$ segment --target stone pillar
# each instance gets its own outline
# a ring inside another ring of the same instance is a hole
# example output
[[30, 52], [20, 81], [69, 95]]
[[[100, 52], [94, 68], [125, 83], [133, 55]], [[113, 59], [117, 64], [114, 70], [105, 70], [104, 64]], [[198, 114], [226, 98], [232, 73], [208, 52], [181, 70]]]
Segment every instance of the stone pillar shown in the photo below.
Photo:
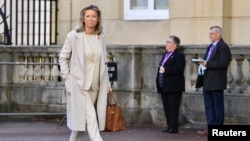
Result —
[[236, 55], [235, 58], [237, 64], [236, 68], [237, 66], [235, 77], [235, 81], [236, 85], [235, 90], [236, 93], [243, 93], [243, 85], [244, 79], [242, 67], [243, 67], [242, 64], [244, 60], [244, 56], [240, 55]]
[[0, 77], [0, 85], [6, 85], [11, 83], [12, 79], [12, 65], [8, 64], [4, 64], [4, 63], [11, 62], [13, 61], [11, 57], [11, 56], [10, 52], [9, 54], [10, 48], [5, 48], [7, 49], [2, 48], [0, 51], [0, 63], [1, 61], [0, 68], [0, 72], [1, 76], [2, 76], [4, 77]]

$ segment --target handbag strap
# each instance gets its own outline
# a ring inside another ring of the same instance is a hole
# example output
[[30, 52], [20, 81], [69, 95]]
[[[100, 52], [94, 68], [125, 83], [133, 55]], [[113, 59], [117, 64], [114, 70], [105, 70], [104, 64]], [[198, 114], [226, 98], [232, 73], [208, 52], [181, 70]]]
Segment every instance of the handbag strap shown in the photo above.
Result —
[[111, 105], [118, 105], [117, 99], [115, 97], [113, 93], [109, 93], [108, 96], [108, 104]]

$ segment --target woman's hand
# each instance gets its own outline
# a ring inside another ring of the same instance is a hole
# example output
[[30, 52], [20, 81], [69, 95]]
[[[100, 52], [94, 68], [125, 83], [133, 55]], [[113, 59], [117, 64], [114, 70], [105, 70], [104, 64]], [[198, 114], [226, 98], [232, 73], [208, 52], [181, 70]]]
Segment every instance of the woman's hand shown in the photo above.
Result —
[[108, 87], [107, 92], [109, 94], [113, 93], [112, 92], [112, 88], [110, 87]]
[[165, 68], [162, 66], [160, 66], [160, 71], [158, 72], [162, 73], [165, 73]]

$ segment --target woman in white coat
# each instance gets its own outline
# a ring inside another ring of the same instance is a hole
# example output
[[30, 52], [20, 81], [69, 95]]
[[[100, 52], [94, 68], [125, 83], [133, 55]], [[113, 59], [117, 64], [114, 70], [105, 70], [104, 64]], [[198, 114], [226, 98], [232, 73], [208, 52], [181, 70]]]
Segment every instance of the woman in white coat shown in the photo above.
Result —
[[89, 5], [81, 10], [80, 15], [79, 26], [75, 29], [68, 33], [64, 44], [59, 56], [59, 61], [61, 72], [62, 77], [65, 81], [65, 85], [67, 93], [67, 125], [71, 132], [70, 141], [76, 141], [81, 140], [83, 135], [83, 131], [87, 130], [89, 136], [91, 141], [102, 141], [99, 131], [103, 131], [105, 127], [106, 110], [107, 100], [107, 94], [112, 91], [109, 81], [107, 68], [106, 63], [106, 45], [103, 33], [102, 32], [101, 16], [101, 12], [97, 6], [93, 5]]

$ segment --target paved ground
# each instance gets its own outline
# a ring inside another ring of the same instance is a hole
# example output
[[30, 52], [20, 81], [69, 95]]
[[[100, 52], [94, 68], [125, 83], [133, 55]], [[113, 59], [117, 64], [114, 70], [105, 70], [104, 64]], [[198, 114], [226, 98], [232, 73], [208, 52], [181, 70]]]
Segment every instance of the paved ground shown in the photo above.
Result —
[[[4, 120], [0, 122], [0, 141], [68, 141], [70, 134], [70, 130], [66, 127], [64, 123], [60, 126], [59, 121], [26, 121], [28, 120], [8, 121]], [[104, 141], [207, 141], [207, 135], [198, 135], [197, 132], [198, 130], [203, 129], [203, 125], [186, 124], [186, 125], [181, 126], [180, 131], [185, 132], [182, 134], [175, 134], [163, 133], [161, 132], [162, 128], [153, 126], [127, 126], [126, 130], [115, 132], [101, 132], [101, 137], [102, 135]], [[88, 137], [86, 132], [83, 141], [89, 141]]]

